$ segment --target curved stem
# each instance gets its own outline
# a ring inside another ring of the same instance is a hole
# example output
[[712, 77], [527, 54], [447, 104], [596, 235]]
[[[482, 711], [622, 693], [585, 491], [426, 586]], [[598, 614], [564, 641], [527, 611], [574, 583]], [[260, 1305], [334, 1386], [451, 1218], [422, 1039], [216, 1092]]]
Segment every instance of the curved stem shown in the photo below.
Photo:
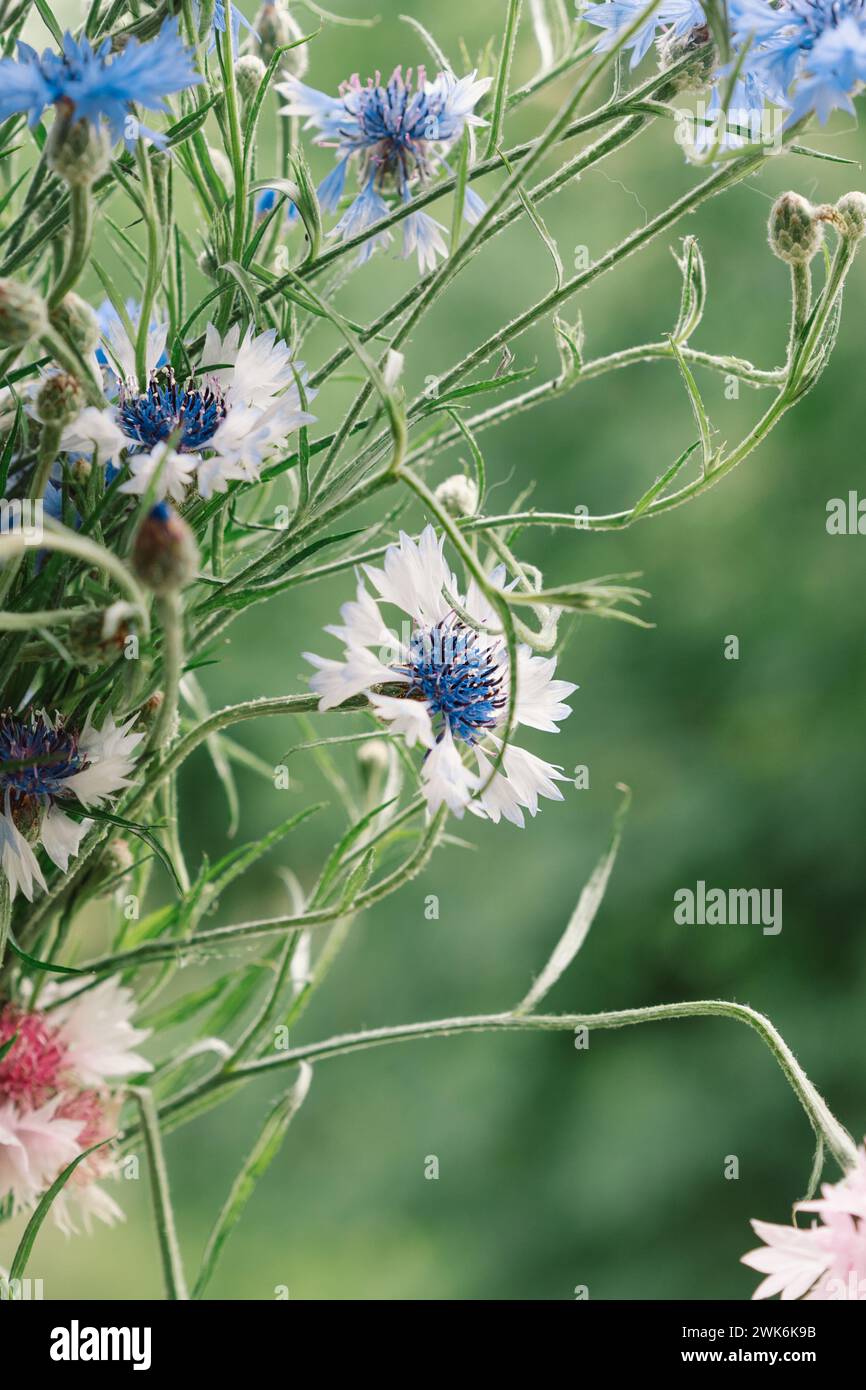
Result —
[[320, 1061], [380, 1046], [424, 1038], [496, 1031], [573, 1031], [579, 1028], [612, 1029], [639, 1024], [700, 1017], [721, 1017], [745, 1024], [757, 1032], [776, 1060], [802, 1106], [816, 1135], [822, 1138], [844, 1172], [857, 1162], [857, 1148], [852, 1138], [835, 1117], [798, 1062], [793, 1053], [769, 1019], [749, 1006], [722, 1000], [698, 1000], [590, 1014], [553, 1015], [505, 1013], [457, 1017], [344, 1034], [282, 1052], [276, 1056], [249, 1061], [207, 1079], [164, 1104], [160, 1116], [176, 1124], [201, 1110], [204, 1099], [251, 1077], [266, 1075], [304, 1061]]

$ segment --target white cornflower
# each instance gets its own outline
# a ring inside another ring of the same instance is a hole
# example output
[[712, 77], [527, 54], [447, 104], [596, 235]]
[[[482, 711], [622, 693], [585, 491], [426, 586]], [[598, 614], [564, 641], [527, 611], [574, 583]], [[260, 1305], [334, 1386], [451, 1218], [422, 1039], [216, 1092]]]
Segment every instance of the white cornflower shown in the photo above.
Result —
[[136, 716], [118, 727], [111, 713], [99, 730], [89, 718], [78, 732], [59, 719], [51, 720], [43, 710], [21, 718], [8, 712], [0, 717], [0, 865], [9, 883], [12, 897], [19, 888], [29, 901], [33, 898], [34, 884], [45, 890], [45, 881], [32, 845], [40, 844], [54, 864], [66, 873], [70, 857], [76, 857], [81, 840], [92, 823], [89, 819], [75, 820], [65, 813], [63, 806], [76, 802], [84, 808], [97, 807], [128, 784], [135, 762], [133, 753], [145, 734], [130, 732]]
[[[342, 625], [327, 628], [344, 646], [342, 661], [305, 654], [317, 670], [311, 681], [323, 711], [363, 692], [393, 733], [426, 750], [421, 773], [423, 791], [431, 812], [444, 803], [459, 817], [467, 809], [498, 822], [503, 817], [523, 827], [525, 810], [535, 816], [540, 798], [563, 799], [557, 783], [566, 779], [560, 768], [514, 745], [506, 746], [500, 769], [490, 778], [508, 716], [510, 666], [507, 648], [500, 638], [472, 627], [453, 610], [443, 591], [457, 595], [457, 581], [448, 567], [433, 527], [428, 525], [417, 543], [405, 534], [385, 554], [383, 568], [364, 566], [377, 598], [359, 581], [355, 598], [341, 607]], [[535, 657], [527, 646], [517, 651], [515, 724], [552, 732], [571, 711], [564, 701], [577, 687], [555, 678], [556, 659]], [[459, 605], [480, 628], [495, 626], [490, 604], [473, 580]], [[389, 630], [378, 605], [391, 604], [409, 616], [402, 640]], [[502, 586], [506, 576], [501, 566], [490, 575], [491, 584]]]

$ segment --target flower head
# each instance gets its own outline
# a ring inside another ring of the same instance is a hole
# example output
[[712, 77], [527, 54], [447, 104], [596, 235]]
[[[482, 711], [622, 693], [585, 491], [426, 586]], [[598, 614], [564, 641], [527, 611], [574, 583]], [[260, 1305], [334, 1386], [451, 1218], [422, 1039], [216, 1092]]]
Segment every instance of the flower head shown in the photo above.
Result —
[[[112, 53], [112, 41], [108, 38], [95, 50], [87, 39], [77, 40], [67, 31], [61, 55], [46, 49], [41, 56], [27, 44], [18, 42], [18, 58], [0, 60], [0, 121], [20, 112], [27, 114], [30, 124], [35, 127], [48, 105], [56, 105], [74, 120], [98, 126], [102, 119], [107, 123], [113, 142], [130, 137], [127, 122], [133, 103], [152, 110], [167, 111], [165, 97], [204, 80], [194, 69], [192, 54], [180, 40], [177, 21], [168, 19], [154, 40], [142, 45], [133, 37], [119, 53]], [[139, 131], [160, 145], [164, 138], [142, 126]]]
[[99, 730], [88, 717], [82, 729], [74, 728], [58, 717], [54, 721], [43, 711], [21, 718], [8, 711], [0, 717], [0, 863], [14, 895], [18, 888], [31, 901], [35, 884], [44, 889], [45, 881], [32, 846], [40, 844], [54, 864], [66, 873], [70, 857], [74, 857], [91, 820], [71, 818], [64, 810], [65, 806], [98, 807], [129, 783], [134, 764], [134, 751], [145, 734], [130, 732], [135, 716], [119, 727], [111, 714]]
[[822, 1185], [821, 1198], [798, 1203], [796, 1211], [818, 1213], [822, 1222], [805, 1229], [757, 1221], [751, 1222], [755, 1232], [766, 1244], [742, 1256], [742, 1262], [766, 1276], [753, 1293], [754, 1300], [780, 1294], [783, 1300], [803, 1298], [810, 1300], [866, 1300], [866, 1152], [865, 1148], [858, 1151], [857, 1165], [838, 1183]]
[[182, 502], [194, 478], [203, 497], [226, 489], [230, 480], [255, 481], [267, 457], [283, 445], [291, 432], [314, 419], [301, 405], [301, 387], [309, 400], [316, 394], [306, 383], [304, 364], [293, 362], [288, 347], [270, 330], [255, 336], [250, 328], [241, 339], [237, 324], [222, 338], [211, 324], [207, 329], [201, 367], [197, 374], [180, 383], [164, 359], [167, 325], [154, 324], [148, 338], [147, 363], [150, 377], [143, 392], [136, 381], [133, 349], [120, 319], [108, 319], [103, 341], [108, 362], [106, 391], [117, 390], [116, 400], [104, 412], [88, 406], [68, 426], [60, 443], [65, 450], [98, 449], [101, 457], [115, 458], [124, 450], [129, 472], [119, 491], [141, 495], [157, 481], [159, 497]]
[[[344, 644], [344, 661], [306, 655], [317, 671], [310, 681], [324, 711], [364, 691], [378, 715], [411, 747], [417, 744], [425, 749], [421, 783], [431, 812], [444, 803], [459, 816], [468, 808], [497, 822], [503, 817], [522, 827], [525, 809], [535, 816], [540, 798], [563, 799], [556, 783], [564, 779], [560, 768], [510, 744], [505, 748], [500, 771], [492, 774], [507, 719], [511, 677], [508, 651], [499, 638], [485, 631], [495, 620], [489, 603], [473, 580], [456, 611], [443, 591], [456, 595], [458, 587], [433, 528], [428, 526], [417, 543], [405, 534], [386, 552], [383, 568], [364, 567], [378, 599], [359, 581], [355, 599], [341, 608], [342, 625], [326, 629]], [[536, 657], [524, 646], [518, 649], [515, 724], [553, 732], [571, 710], [564, 701], [577, 687], [554, 677], [556, 660]], [[400, 638], [388, 629], [378, 604], [392, 604], [410, 617]], [[490, 583], [501, 587], [506, 576], [500, 567], [490, 575]]]
[[[110, 1139], [117, 1129], [119, 1103], [108, 1087], [118, 1079], [151, 1071], [151, 1064], [132, 1049], [150, 1035], [130, 1023], [135, 1008], [131, 991], [108, 979], [63, 1002], [63, 991], [49, 985], [42, 996], [54, 1006], [48, 1012], [10, 1003], [0, 1008], [0, 1043], [13, 1043], [0, 1063], [0, 1205], [11, 1198], [13, 1212], [32, 1207], [65, 1167], [85, 1150]], [[123, 1217], [118, 1205], [95, 1181], [113, 1172], [113, 1162], [105, 1148], [100, 1148], [79, 1165], [52, 1208], [56, 1222], [66, 1232], [74, 1230], [76, 1207], [88, 1229], [93, 1216], [109, 1224]]]
[[[344, 84], [335, 98], [290, 77], [276, 87], [288, 100], [283, 113], [306, 118], [306, 128], [316, 130], [315, 143], [336, 148], [337, 165], [318, 188], [319, 201], [327, 211], [336, 211], [343, 196], [349, 164], [356, 166], [360, 191], [331, 233], [347, 240], [389, 214], [388, 194], [408, 202], [415, 187], [428, 185], [445, 162], [447, 153], [468, 126], [484, 124], [474, 109], [493, 79], [476, 79], [475, 71], [460, 79], [444, 70], [430, 83], [423, 67], [405, 72], [398, 66], [384, 85], [378, 73], [364, 84], [357, 75]], [[404, 220], [403, 257], [415, 254], [422, 270], [429, 268], [446, 249], [441, 226], [425, 213], [415, 213]], [[464, 209], [468, 221], [478, 220], [480, 200], [474, 193]], [[359, 259], [366, 260], [375, 246], [367, 242]], [[375, 242], [382, 245], [391, 239], [386, 231]]]

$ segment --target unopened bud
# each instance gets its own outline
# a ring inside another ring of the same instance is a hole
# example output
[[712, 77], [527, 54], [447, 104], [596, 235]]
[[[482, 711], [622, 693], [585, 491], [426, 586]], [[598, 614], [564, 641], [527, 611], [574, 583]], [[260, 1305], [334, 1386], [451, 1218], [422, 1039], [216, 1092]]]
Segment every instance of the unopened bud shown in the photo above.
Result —
[[69, 423], [81, 410], [84, 404], [84, 394], [80, 383], [75, 377], [68, 373], [61, 371], [46, 377], [39, 388], [36, 398], [36, 412], [39, 419], [44, 425], [63, 426]]
[[66, 110], [61, 101], [46, 144], [46, 158], [49, 168], [70, 185], [87, 187], [104, 175], [110, 166], [112, 146], [109, 132], [102, 122], [95, 124], [87, 120], [73, 120], [71, 104]]
[[0, 278], [0, 348], [22, 347], [32, 339], [40, 337], [48, 327], [45, 303], [41, 296], [28, 286], [8, 278]]
[[257, 54], [250, 53], [238, 58], [235, 70], [237, 88], [242, 102], [247, 105], [253, 101], [260, 87], [266, 71], [265, 65], [262, 60]]
[[[295, 41], [303, 36], [302, 29], [283, 4], [265, 3], [259, 11], [253, 23], [253, 30], [259, 41], [252, 38], [248, 41], [248, 50], [259, 54], [265, 63], [270, 63], [277, 49]], [[308, 46], [304, 44], [283, 54], [282, 65], [284, 70], [297, 77], [303, 77], [309, 67]]]
[[435, 490], [436, 499], [448, 514], [455, 518], [472, 516], [477, 509], [479, 497], [477, 484], [474, 479], [463, 474], [456, 474], [443, 481]]
[[836, 218], [834, 219], [843, 236], [851, 240], [860, 240], [866, 233], [866, 195], [858, 191], [852, 191], [842, 196], [835, 205]]
[[200, 271], [209, 279], [216, 279], [219, 271], [220, 263], [212, 247], [206, 246], [199, 254], [197, 258], [196, 263]]
[[86, 357], [94, 352], [100, 340], [100, 328], [95, 312], [81, 297], [70, 291], [50, 313], [50, 319], [53, 326]]
[[364, 773], [371, 773], [387, 769], [388, 765], [388, 752], [383, 739], [372, 738], [361, 743], [357, 752], [357, 759]]
[[817, 215], [817, 211], [805, 198], [794, 192], [787, 192], [777, 199], [771, 210], [768, 227], [768, 237], [770, 246], [776, 256], [791, 264], [808, 264], [822, 245], [823, 225]]
[[193, 534], [186, 522], [163, 501], [154, 506], [140, 527], [134, 540], [132, 554], [132, 564], [134, 571], [143, 584], [158, 595], [168, 594], [182, 589], [196, 576], [199, 563], [199, 555]]

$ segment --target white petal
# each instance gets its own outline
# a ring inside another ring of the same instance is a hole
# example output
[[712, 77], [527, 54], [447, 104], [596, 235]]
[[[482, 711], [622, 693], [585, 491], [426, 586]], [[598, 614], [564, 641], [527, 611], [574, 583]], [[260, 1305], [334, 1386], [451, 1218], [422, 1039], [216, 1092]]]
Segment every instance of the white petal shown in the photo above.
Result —
[[304, 658], [319, 670], [310, 680], [311, 688], [320, 695], [319, 709], [325, 711], [366, 690], [372, 685], [401, 678], [380, 662], [376, 656], [365, 648], [347, 648], [344, 662], [321, 657], [311, 653], [304, 653]]
[[454, 742], [449, 728], [426, 756], [421, 770], [422, 788], [431, 814], [444, 804], [458, 817], [462, 817], [473, 794], [480, 784], [479, 777], [464, 765]]
[[79, 739], [79, 750], [87, 757], [88, 766], [65, 780], [64, 786], [71, 790], [85, 806], [100, 806], [105, 799], [130, 783], [130, 775], [135, 765], [134, 751], [145, 736], [145, 732], [129, 733], [137, 717], [133, 716], [122, 725], [116, 725], [113, 714], [109, 714], [101, 730], [92, 725], [89, 715]]
[[55, 1010], [53, 1016], [69, 1055], [69, 1064], [83, 1086], [102, 1086], [107, 1079], [134, 1075], [152, 1070], [151, 1064], [132, 1049], [149, 1036], [149, 1030], [136, 1029], [131, 1022], [136, 1006], [132, 991], [110, 978]]
[[487, 786], [493, 764], [479, 747], [476, 754], [482, 789], [479, 801], [487, 815], [493, 823], [498, 824], [502, 817], [521, 828], [525, 827], [525, 819], [521, 806], [521, 800], [514, 786], [507, 777], [498, 770]]
[[406, 698], [394, 697], [371, 693], [370, 700], [379, 716], [388, 721], [394, 734], [403, 736], [407, 745], [412, 748], [417, 742], [431, 750], [435, 747], [435, 739], [431, 718], [426, 706], [422, 701]]
[[50, 859], [62, 872], [67, 873], [70, 857], [77, 857], [81, 840], [94, 823], [87, 818], [78, 823], [62, 812], [56, 805], [52, 804], [43, 819], [40, 829], [40, 840]]
[[562, 702], [579, 687], [571, 683], [553, 679], [557, 659], [534, 656], [527, 646], [518, 649], [518, 668], [516, 714], [518, 723], [548, 732], [558, 732], [557, 722], [571, 715], [571, 707]]
[[10, 898], [14, 898], [19, 887], [27, 901], [32, 901], [34, 882], [45, 892], [46, 883], [32, 849], [24, 837], [16, 827], [9, 811], [9, 796], [7, 792], [5, 814], [0, 812], [0, 866], [9, 884]]
[[383, 600], [394, 604], [426, 626], [434, 626], [450, 614], [450, 606], [442, 594], [443, 586], [454, 592], [456, 588], [455, 578], [448, 568], [442, 552], [444, 538], [437, 538], [433, 525], [427, 525], [417, 545], [407, 534], [401, 532], [399, 545], [389, 547], [384, 558], [384, 569], [365, 566], [366, 572]]

